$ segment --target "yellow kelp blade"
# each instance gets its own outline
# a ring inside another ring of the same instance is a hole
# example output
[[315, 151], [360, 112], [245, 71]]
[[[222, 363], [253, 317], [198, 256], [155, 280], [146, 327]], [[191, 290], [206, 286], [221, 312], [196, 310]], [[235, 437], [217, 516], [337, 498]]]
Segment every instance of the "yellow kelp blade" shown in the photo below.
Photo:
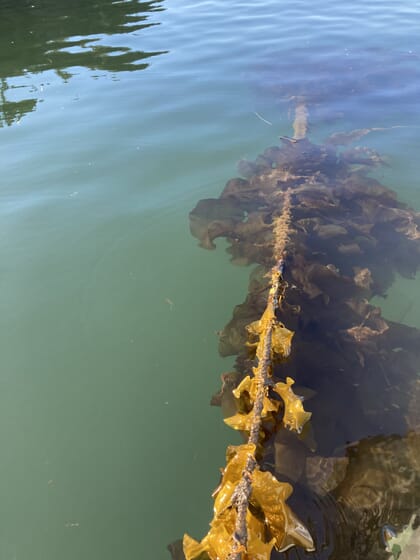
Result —
[[236, 510], [233, 508], [228, 508], [220, 515], [216, 515], [211, 524], [210, 530], [200, 543], [196, 541], [186, 534], [184, 535], [183, 544], [183, 548], [186, 560], [206, 560], [209, 558], [212, 560], [218, 560], [227, 558], [233, 548], [234, 543], [233, 538], [235, 529], [236, 515]]
[[236, 452], [232, 456], [224, 470], [221, 483], [214, 502], [214, 510], [216, 517], [221, 515], [227, 508], [231, 506], [232, 498], [234, 492], [237, 485], [240, 481], [249, 456], [255, 454], [255, 445], [244, 444], [233, 449], [231, 445], [230, 453]]
[[[233, 395], [239, 400], [244, 392], [249, 393], [251, 404], [254, 404], [256, 398], [257, 392], [257, 381], [256, 377], [251, 378], [250, 376], [246, 376], [241, 382], [236, 389], [233, 390]], [[277, 412], [279, 408], [280, 404], [277, 400], [273, 400], [264, 395], [263, 402], [262, 418], [266, 417], [270, 412]], [[240, 425], [243, 425], [243, 419], [240, 418], [238, 419], [234, 416], [231, 421], [227, 422], [232, 428], [239, 422]], [[241, 428], [235, 428], [238, 429], [243, 429]], [[256, 368], [254, 368], [255, 373]]]
[[[247, 325], [246, 329], [251, 336], [260, 338], [271, 326], [272, 330], [271, 350], [272, 358], [286, 358], [290, 355], [291, 349], [291, 345], [294, 332], [289, 330], [281, 323], [276, 320], [274, 316], [270, 317], [264, 313], [263, 317], [259, 320]], [[247, 345], [251, 347], [257, 347], [257, 342], [248, 342]]]
[[215, 518], [211, 524], [211, 528], [209, 532], [202, 542], [207, 546], [207, 550], [210, 557], [213, 560], [227, 559], [234, 545], [233, 536], [235, 527], [236, 515], [236, 510], [232, 509], [229, 509], [221, 516]]
[[252, 338], [258, 338], [260, 343], [252, 341], [246, 342], [247, 346], [257, 348], [257, 354], [258, 352], [258, 348], [261, 344], [262, 339], [266, 336], [266, 334], [270, 329], [273, 321], [275, 321], [275, 317], [271, 308], [267, 307], [264, 312], [260, 319], [251, 323], [246, 326], [246, 329], [251, 337]]
[[290, 355], [291, 349], [291, 345], [294, 332], [286, 328], [283, 324], [277, 322], [273, 325], [272, 334], [272, 353], [282, 358], [286, 358]]
[[253, 411], [249, 412], [251, 413], [245, 414], [238, 413], [233, 416], [224, 419], [224, 421], [227, 425], [236, 430], [245, 431], [250, 431], [254, 415]]
[[259, 336], [264, 329], [265, 324], [264, 321], [264, 313], [262, 317], [260, 320], [254, 321], [246, 326], [246, 329], [250, 335], [252, 335], [256, 337], [260, 337]]
[[262, 418], [264, 418], [271, 412], [277, 412], [279, 408], [280, 404], [280, 402], [276, 400], [272, 400], [268, 397], [264, 397], [263, 399], [263, 403]]
[[269, 542], [265, 542], [265, 535], [266, 531], [265, 524], [259, 520], [248, 510], [247, 515], [247, 529], [248, 533], [247, 552], [248, 558], [254, 560], [270, 560], [271, 552], [276, 540], [273, 537]]
[[277, 392], [284, 402], [285, 408], [283, 422], [286, 427], [299, 433], [301, 433], [304, 425], [308, 422], [311, 417], [311, 413], [304, 410], [301, 397], [295, 395], [291, 387], [294, 383], [293, 379], [289, 377], [286, 378], [286, 383], [279, 382], [275, 384], [273, 390]]
[[[247, 414], [238, 413], [233, 416], [224, 419], [224, 422], [230, 427], [236, 430], [249, 432], [251, 428], [254, 418], [254, 412], [252, 411]], [[262, 419], [266, 418], [270, 413], [279, 411], [280, 402], [272, 400], [267, 397], [263, 397], [263, 408], [261, 414]]]
[[270, 472], [262, 472], [257, 468], [252, 475], [252, 494], [251, 499], [264, 513], [266, 522], [272, 536], [275, 540], [275, 548], [280, 551], [285, 550], [291, 546], [296, 545], [302, 546], [307, 550], [313, 550], [313, 542], [309, 533], [302, 523], [293, 514], [285, 502], [292, 492], [291, 484], [279, 482]]
[[183, 549], [186, 560], [199, 560], [197, 559], [203, 560], [209, 558], [213, 559], [208, 553], [205, 544], [196, 541], [187, 534], [184, 534], [183, 541]]
[[292, 494], [292, 486], [287, 483], [280, 482], [269, 472], [263, 472], [256, 468], [253, 473], [252, 478], [252, 490], [251, 501], [263, 511], [266, 521], [269, 525], [273, 537], [279, 542], [283, 540], [286, 523], [283, 506], [288, 497]]
[[227, 558], [233, 547], [233, 539], [232, 537], [233, 531], [229, 531], [223, 524], [220, 524], [216, 527], [211, 529], [205, 538], [199, 543], [186, 534], [184, 535], [183, 546], [184, 554], [187, 560], [202, 560], [209, 558], [212, 560], [218, 560]]
[[238, 399], [240, 398], [242, 393], [247, 392], [250, 396], [253, 403], [255, 400], [257, 388], [257, 382], [255, 378], [251, 378], [248, 374], [232, 392], [234, 396]]

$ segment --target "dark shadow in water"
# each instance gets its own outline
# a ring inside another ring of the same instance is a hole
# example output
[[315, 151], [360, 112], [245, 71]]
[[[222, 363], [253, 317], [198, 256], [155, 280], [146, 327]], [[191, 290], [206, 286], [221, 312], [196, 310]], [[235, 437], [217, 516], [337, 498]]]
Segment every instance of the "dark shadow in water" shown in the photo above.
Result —
[[11, 0], [0, 0], [0, 126], [11, 125], [36, 108], [38, 99], [24, 99], [16, 101], [7, 98], [14, 86], [9, 83], [11, 78], [53, 70], [64, 80], [71, 78], [70, 68], [80, 67], [113, 73], [140, 70], [148, 67], [150, 58], [168, 51], [139, 51], [127, 46], [114, 46], [108, 37], [118, 35], [118, 41], [124, 42], [123, 36], [160, 24], [148, 21], [151, 14], [163, 10], [162, 2], [130, 0], [125, 1], [105, 0], [86, 1], [44, 0], [34, 2], [30, 0], [15, 2]]
[[[300, 387], [295, 392], [309, 398], [304, 408], [312, 412], [311, 427], [300, 436], [283, 428], [265, 435], [263, 467], [283, 481], [290, 481], [296, 489], [289, 504], [311, 531], [317, 551], [308, 553], [296, 548], [285, 554], [290, 559], [346, 560], [354, 559], [385, 560], [406, 525], [417, 523], [416, 515], [420, 514], [420, 351], [420, 330], [382, 317], [380, 308], [369, 303], [374, 296], [384, 297], [398, 274], [412, 279], [420, 266], [420, 214], [398, 200], [395, 193], [370, 176], [370, 171], [382, 163], [379, 154], [368, 148], [347, 146], [368, 133], [368, 128], [345, 134], [333, 134], [322, 144], [315, 144], [307, 139], [283, 138], [280, 146], [269, 147], [253, 162], [241, 161], [239, 177], [229, 180], [219, 198], [201, 200], [190, 214], [190, 230], [204, 248], [213, 249], [216, 238], [226, 238], [233, 263], [259, 265], [251, 272], [247, 298], [234, 309], [232, 318], [220, 334], [219, 352], [223, 356], [236, 355], [235, 371], [223, 375], [223, 387], [211, 402], [221, 406], [225, 417], [237, 413], [239, 404], [231, 393], [245, 375], [251, 375], [256, 360], [246, 343], [249, 338], [245, 327], [261, 317], [267, 302], [273, 256], [273, 220], [281, 214], [285, 191], [291, 194], [292, 225], [284, 274], [285, 295], [278, 319], [294, 332], [291, 356], [286, 361], [273, 367], [274, 376], [281, 380], [290, 375]], [[170, 551], [175, 558], [183, 558], [179, 546], [174, 544]], [[272, 557], [285, 558], [284, 553]]]

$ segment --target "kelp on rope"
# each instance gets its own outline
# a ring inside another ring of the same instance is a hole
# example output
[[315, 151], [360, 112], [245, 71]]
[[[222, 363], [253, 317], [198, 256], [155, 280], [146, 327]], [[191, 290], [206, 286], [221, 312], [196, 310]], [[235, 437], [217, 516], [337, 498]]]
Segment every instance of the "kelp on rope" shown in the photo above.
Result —
[[[332, 491], [358, 532], [371, 519], [348, 492], [361, 463], [345, 457], [328, 457], [350, 442], [375, 434], [405, 433], [413, 424], [402, 412], [416, 374], [414, 357], [420, 356], [420, 331], [382, 318], [380, 309], [369, 303], [373, 296], [383, 296], [397, 274], [413, 277], [420, 263], [420, 215], [397, 199], [395, 194], [368, 174], [384, 161], [373, 149], [344, 147], [375, 129], [365, 129], [333, 135], [319, 146], [307, 140], [307, 110], [301, 99], [297, 101], [294, 138], [282, 137], [282, 145], [270, 147], [253, 162], [240, 162], [241, 178], [231, 179], [218, 199], [202, 199], [190, 215], [191, 231], [205, 248], [212, 249], [216, 238], [226, 237], [233, 263], [259, 265], [251, 274], [249, 292], [244, 303], [235, 308], [232, 319], [220, 334], [220, 355], [236, 355], [235, 372], [223, 375], [223, 387], [212, 403], [234, 402], [236, 413], [225, 418], [226, 424], [248, 434], [247, 443], [228, 449], [221, 484], [215, 493], [214, 517], [208, 535], [199, 543], [185, 535], [184, 549], [187, 559], [249, 560], [270, 558], [271, 549], [284, 550], [297, 543], [307, 550], [314, 548], [311, 535], [285, 503], [291, 492], [291, 484], [277, 480], [290, 472], [282, 461], [292, 440], [284, 435], [299, 432], [309, 416], [302, 407], [302, 399], [292, 391], [293, 379], [310, 388], [328, 387], [333, 400], [323, 390], [311, 406], [320, 451], [294, 449], [302, 464], [291, 474], [321, 496]], [[368, 527], [366, 540], [357, 535], [362, 550], [373, 550], [378, 540]], [[334, 557], [343, 560], [351, 549], [344, 541]], [[418, 474], [403, 481], [415, 490], [419, 481]], [[400, 443], [410, 448], [419, 438], [411, 436]], [[402, 509], [401, 520], [412, 514]], [[325, 467], [317, 474], [317, 465]], [[398, 391], [388, 390], [396, 384]]]
[[272, 362], [286, 359], [289, 355], [293, 334], [276, 318], [284, 290], [282, 274], [290, 225], [290, 190], [283, 193], [282, 213], [274, 221], [274, 254], [275, 262], [270, 275], [270, 288], [267, 304], [260, 320], [248, 325], [250, 351], [255, 353], [257, 365], [253, 369], [253, 375], [245, 377], [233, 393], [239, 402], [246, 393], [250, 409], [247, 413], [240, 412], [224, 421], [232, 428], [247, 432], [249, 436], [246, 444], [228, 448], [227, 461], [220, 485], [215, 493], [214, 515], [209, 532], [200, 544], [185, 534], [183, 543], [186, 560], [196, 560], [203, 552], [212, 560], [241, 560], [247, 558], [255, 558], [269, 560], [272, 548], [282, 551], [296, 544], [313, 551], [313, 541], [308, 531], [287, 506], [286, 501], [292, 492], [291, 484], [279, 482], [271, 473], [261, 471], [258, 465], [258, 447], [264, 438], [263, 425], [267, 422], [275, 425], [280, 406], [283, 411], [283, 422], [285, 427], [300, 433], [312, 414], [304, 411], [301, 399], [295, 395], [291, 387], [295, 381], [288, 377], [285, 383], [280, 382], [274, 383], [272, 379]]

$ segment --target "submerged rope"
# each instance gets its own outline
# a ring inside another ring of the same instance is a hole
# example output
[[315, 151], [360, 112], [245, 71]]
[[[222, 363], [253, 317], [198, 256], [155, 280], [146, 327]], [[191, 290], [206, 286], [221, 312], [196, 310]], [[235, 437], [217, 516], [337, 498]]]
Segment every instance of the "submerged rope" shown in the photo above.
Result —
[[308, 130], [308, 113], [306, 105], [303, 100], [299, 100], [296, 105], [295, 110], [295, 117], [293, 125], [294, 133], [294, 138], [298, 140], [306, 137]]
[[[257, 446], [262, 425], [262, 415], [264, 400], [266, 395], [272, 362], [272, 341], [273, 329], [276, 319], [276, 311], [281, 301], [279, 295], [289, 230], [291, 222], [291, 195], [289, 188], [284, 194], [282, 213], [274, 222], [274, 254], [276, 263], [271, 270], [271, 285], [265, 310], [262, 316], [268, 319], [268, 326], [261, 334], [256, 351], [258, 362], [257, 366], [254, 370], [254, 374], [257, 381], [257, 393], [253, 408], [253, 417], [248, 440], [248, 444]], [[232, 500], [237, 510], [233, 549], [227, 560], [241, 560], [242, 552], [246, 552], [248, 536], [246, 518], [252, 491], [252, 475], [257, 465], [255, 453], [249, 455], [241, 480], [236, 489]]]
[[[259, 320], [247, 326], [248, 333], [259, 341], [248, 342], [255, 350], [256, 365], [253, 369], [253, 376], [246, 376], [242, 382], [250, 383], [252, 398], [252, 408], [246, 415], [240, 412], [225, 421], [232, 428], [249, 431], [247, 443], [237, 448], [236, 459], [228, 459], [221, 484], [214, 494], [215, 498], [214, 516], [208, 535], [199, 543], [184, 534], [184, 551], [188, 560], [196, 560], [202, 552], [206, 552], [212, 560], [243, 560], [249, 558], [249, 550], [259, 545], [258, 557], [268, 558], [274, 545], [279, 550], [298, 544], [309, 550], [313, 550], [313, 542], [305, 527], [295, 518], [284, 502], [291, 493], [290, 485], [278, 482], [274, 477], [260, 470], [257, 455], [262, 440], [263, 424], [271, 413], [278, 411], [279, 401], [269, 396], [269, 388], [272, 384], [272, 367], [274, 358], [286, 359], [290, 352], [290, 343], [293, 333], [278, 321], [276, 314], [284, 296], [285, 286], [283, 275], [291, 225], [291, 188], [277, 194], [282, 201], [281, 212], [274, 220], [273, 231], [273, 266], [267, 275], [269, 279], [269, 292], [265, 308]], [[299, 432], [311, 414], [304, 411], [301, 400], [290, 388], [294, 381], [286, 377], [286, 383], [276, 383], [273, 389], [282, 399], [284, 408], [283, 426]], [[303, 102], [297, 102], [294, 125], [295, 141], [304, 137], [307, 129], [307, 111]], [[251, 503], [255, 505], [254, 500], [265, 516], [265, 521], [258, 521], [252, 513]], [[262, 490], [262, 485], [267, 493], [276, 492], [280, 502], [273, 506]], [[271, 540], [267, 541], [261, 536], [265, 526], [271, 531]], [[261, 528], [256, 530], [255, 523], [260, 523]], [[242, 470], [234, 471], [239, 463]], [[240, 398], [240, 393], [234, 396]]]
[[[256, 349], [258, 364], [254, 372], [257, 383], [257, 393], [253, 409], [253, 418], [249, 436], [248, 443], [257, 446], [262, 423], [262, 414], [264, 398], [268, 384], [269, 372], [271, 365], [273, 324], [276, 319], [275, 314], [281, 300], [279, 297], [280, 285], [282, 277], [291, 222], [291, 192], [288, 188], [284, 193], [282, 213], [275, 220], [273, 229], [274, 239], [273, 255], [276, 263], [271, 270], [270, 289], [266, 308], [263, 314], [270, 317], [268, 328], [262, 333]], [[246, 517], [252, 491], [252, 475], [257, 465], [255, 454], [249, 454], [242, 478], [234, 494], [233, 501], [237, 511], [233, 549], [227, 560], [241, 560], [242, 552], [246, 551], [248, 537], [247, 530]], [[307, 133], [307, 124], [308, 112], [304, 101], [299, 101], [295, 108], [295, 117], [293, 125], [295, 139], [303, 139]]]

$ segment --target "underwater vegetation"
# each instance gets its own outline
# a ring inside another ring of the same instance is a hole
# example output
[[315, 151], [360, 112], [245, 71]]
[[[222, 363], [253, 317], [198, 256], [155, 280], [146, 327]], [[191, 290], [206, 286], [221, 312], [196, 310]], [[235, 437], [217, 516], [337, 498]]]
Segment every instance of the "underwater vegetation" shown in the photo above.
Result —
[[279, 410], [282, 406], [282, 425], [300, 434], [311, 414], [304, 411], [301, 399], [291, 389], [294, 382], [291, 378], [275, 383], [272, 375], [273, 363], [289, 358], [293, 333], [277, 319], [277, 312], [281, 306], [284, 289], [282, 276], [290, 226], [290, 190], [284, 192], [280, 215], [274, 219], [273, 236], [273, 253], [275, 264], [269, 273], [269, 290], [266, 306], [261, 318], [246, 326], [248, 338], [247, 346], [250, 357], [256, 360], [251, 375], [246, 375], [232, 393], [237, 402], [238, 413], [224, 420], [229, 426], [245, 433], [247, 437], [246, 444], [228, 448], [221, 482], [214, 494], [214, 516], [209, 533], [199, 544], [186, 534], [183, 542], [186, 559], [191, 560], [200, 557], [203, 553], [213, 560], [221, 558], [237, 559], [248, 558], [269, 558], [273, 547], [279, 550], [286, 550], [297, 543], [307, 550], [313, 550], [313, 541], [308, 531], [285, 503], [292, 492], [291, 485], [277, 480], [270, 472], [261, 470], [257, 461], [263, 455], [263, 442], [277, 429]]
[[417, 524], [420, 507], [420, 381], [417, 374], [420, 349], [420, 330], [383, 318], [380, 308], [371, 303], [373, 296], [384, 297], [397, 275], [413, 278], [420, 264], [420, 214], [396, 198], [396, 194], [370, 175], [384, 161], [373, 149], [349, 146], [370, 132], [370, 128], [332, 135], [322, 144], [314, 144], [307, 138], [307, 114], [305, 104], [297, 103], [293, 137], [282, 137], [280, 145], [269, 147], [253, 161], [239, 163], [240, 177], [229, 180], [219, 198], [200, 200], [190, 215], [190, 230], [204, 248], [213, 249], [218, 238], [226, 239], [233, 264], [256, 265], [251, 273], [247, 298], [234, 309], [232, 318], [220, 334], [219, 349], [221, 356], [236, 355], [235, 370], [222, 374], [222, 387], [211, 403], [221, 406], [226, 423], [243, 434], [244, 444], [228, 448], [220, 484], [214, 493], [214, 516], [208, 533], [199, 543], [185, 534], [182, 549], [179, 542], [169, 546], [173, 558], [224, 560], [267, 560], [272, 557], [335, 559], [359, 558], [380, 559], [398, 557], [398, 535]]

